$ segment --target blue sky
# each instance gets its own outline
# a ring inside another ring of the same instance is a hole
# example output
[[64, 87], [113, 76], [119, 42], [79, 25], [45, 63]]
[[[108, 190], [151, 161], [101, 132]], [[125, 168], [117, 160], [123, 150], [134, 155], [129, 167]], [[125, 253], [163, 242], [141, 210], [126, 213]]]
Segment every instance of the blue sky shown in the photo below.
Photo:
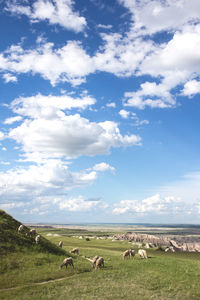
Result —
[[0, 2], [1, 9], [0, 28], [1, 33], [0, 54], [0, 99], [1, 103], [0, 126], [0, 207], [24, 222], [53, 222], [57, 223], [94, 222], [200, 223], [200, 161], [199, 157], [200, 141], [199, 137], [200, 123], [199, 113], [200, 109], [200, 2], [196, 0], [147, 0], [90, 0], [84, 1], [62, 0], [44, 0], [25, 1], [10, 0]]

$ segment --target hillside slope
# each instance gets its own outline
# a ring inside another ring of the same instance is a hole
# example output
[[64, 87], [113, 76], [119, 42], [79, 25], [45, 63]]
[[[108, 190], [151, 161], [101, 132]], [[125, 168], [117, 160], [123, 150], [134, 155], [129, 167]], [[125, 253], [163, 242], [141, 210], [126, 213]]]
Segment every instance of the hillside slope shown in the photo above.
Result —
[[4, 211], [0, 209], [0, 254], [6, 254], [12, 252], [10, 253], [21, 251], [27, 251], [27, 250], [39, 252], [46, 252], [59, 255], [64, 255], [66, 252], [52, 243], [48, 240], [43, 237], [41, 237], [41, 239], [40, 243], [36, 245], [35, 241], [35, 237], [26, 236], [26, 233], [28, 233], [30, 229], [25, 226], [24, 234], [19, 234], [18, 231], [18, 227], [22, 224]]

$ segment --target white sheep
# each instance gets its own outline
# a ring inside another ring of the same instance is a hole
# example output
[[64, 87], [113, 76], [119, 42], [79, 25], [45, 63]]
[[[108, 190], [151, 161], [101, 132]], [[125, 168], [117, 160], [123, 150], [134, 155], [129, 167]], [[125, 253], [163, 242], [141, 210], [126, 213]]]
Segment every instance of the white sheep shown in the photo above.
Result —
[[130, 256], [134, 257], [135, 255], [135, 251], [131, 249], [128, 251], [130, 252]]
[[75, 252], [78, 256], [79, 254], [79, 249], [77, 248], [75, 248], [73, 249], [69, 252], [75, 254]]
[[67, 257], [69, 258], [65, 258], [60, 266], [61, 270], [63, 266], [66, 266], [66, 270], [68, 265], [72, 265], [74, 269], [74, 266], [72, 257]]
[[99, 256], [95, 256], [92, 261], [93, 268], [95, 268], [96, 264], [97, 259], [98, 261]]
[[62, 248], [63, 244], [63, 242], [61, 240], [58, 245], [58, 247]]
[[125, 257], [130, 257], [130, 250], [127, 250], [123, 252], [123, 259], [127, 258]]
[[35, 239], [36, 244], [39, 244], [41, 236], [39, 235], [37, 235]]
[[21, 224], [18, 229], [18, 233], [22, 233], [24, 230], [24, 225]]
[[146, 258], [147, 260], [147, 254], [146, 250], [142, 249], [140, 249], [139, 248], [138, 253], [141, 258]]
[[135, 251], [131, 249], [129, 250], [127, 250], [123, 252], [123, 259], [126, 259], [124, 258], [128, 257], [131, 258], [129, 257], [134, 257], [135, 255]]
[[33, 237], [36, 233], [36, 229], [30, 229], [29, 234], [31, 237], [33, 234]]
[[97, 269], [102, 266], [104, 267], [104, 261], [103, 257], [101, 257], [97, 259], [95, 268]]

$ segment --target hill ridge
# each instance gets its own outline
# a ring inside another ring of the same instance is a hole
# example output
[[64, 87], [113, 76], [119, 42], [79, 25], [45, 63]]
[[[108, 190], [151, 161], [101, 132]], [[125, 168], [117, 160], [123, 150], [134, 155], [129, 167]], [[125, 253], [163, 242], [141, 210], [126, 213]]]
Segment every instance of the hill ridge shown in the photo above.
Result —
[[18, 228], [22, 223], [15, 219], [10, 215], [3, 210], [0, 209], [0, 254], [6, 254], [9, 252], [27, 251], [46, 252], [61, 255], [67, 254], [64, 250], [58, 247], [42, 236], [39, 244], [35, 244], [35, 237], [27, 234], [31, 230], [26, 226], [24, 224], [24, 231], [22, 234], [18, 233]]

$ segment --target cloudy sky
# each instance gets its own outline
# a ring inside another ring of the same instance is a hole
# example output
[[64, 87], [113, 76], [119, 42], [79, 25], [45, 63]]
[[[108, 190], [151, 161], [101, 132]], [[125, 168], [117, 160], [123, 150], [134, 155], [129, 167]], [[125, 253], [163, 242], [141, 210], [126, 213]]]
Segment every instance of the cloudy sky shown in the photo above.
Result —
[[200, 0], [83, 0], [0, 0], [0, 29], [1, 33], [0, 54], [0, 101], [1, 105], [0, 124], [0, 207], [24, 222], [53, 222], [57, 223], [98, 222], [200, 223], [200, 217], [200, 59]]

